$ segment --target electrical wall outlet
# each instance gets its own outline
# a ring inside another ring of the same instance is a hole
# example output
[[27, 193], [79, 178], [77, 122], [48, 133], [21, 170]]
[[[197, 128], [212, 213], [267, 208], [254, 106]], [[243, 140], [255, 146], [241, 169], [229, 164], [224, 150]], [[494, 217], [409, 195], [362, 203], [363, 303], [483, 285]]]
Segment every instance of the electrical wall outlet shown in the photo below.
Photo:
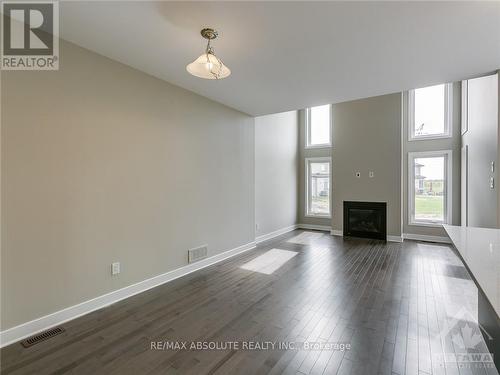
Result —
[[369, 171], [369, 178], [373, 178], [374, 176], [374, 172], [373, 171]]
[[355, 174], [356, 178], [360, 178], [361, 177], [361, 173], [360, 172], [356, 172]]
[[111, 264], [111, 273], [112, 275], [116, 275], [120, 273], [120, 262], [115, 262]]

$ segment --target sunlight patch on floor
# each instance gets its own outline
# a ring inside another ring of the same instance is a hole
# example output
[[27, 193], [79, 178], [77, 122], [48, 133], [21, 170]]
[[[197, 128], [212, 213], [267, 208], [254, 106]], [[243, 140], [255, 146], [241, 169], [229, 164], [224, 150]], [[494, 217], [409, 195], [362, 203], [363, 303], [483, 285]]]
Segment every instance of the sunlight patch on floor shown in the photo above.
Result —
[[286, 241], [290, 243], [303, 244], [308, 244], [312, 241], [316, 240], [320, 238], [324, 235], [323, 233], [311, 232], [304, 232], [292, 238]]
[[272, 249], [239, 267], [248, 270], [265, 274], [272, 274], [289, 260], [298, 254], [297, 252], [285, 250], [277, 249]]

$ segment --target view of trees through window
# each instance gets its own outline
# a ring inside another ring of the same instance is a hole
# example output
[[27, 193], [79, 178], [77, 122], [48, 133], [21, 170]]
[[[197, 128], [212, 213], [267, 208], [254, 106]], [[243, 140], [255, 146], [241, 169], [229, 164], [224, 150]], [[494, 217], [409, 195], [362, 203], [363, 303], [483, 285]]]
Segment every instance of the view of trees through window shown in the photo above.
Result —
[[415, 211], [415, 220], [428, 221], [435, 221], [444, 222], [445, 183], [445, 156], [439, 156], [437, 157], [414, 158], [415, 178], [414, 177], [415, 188], [414, 205]]

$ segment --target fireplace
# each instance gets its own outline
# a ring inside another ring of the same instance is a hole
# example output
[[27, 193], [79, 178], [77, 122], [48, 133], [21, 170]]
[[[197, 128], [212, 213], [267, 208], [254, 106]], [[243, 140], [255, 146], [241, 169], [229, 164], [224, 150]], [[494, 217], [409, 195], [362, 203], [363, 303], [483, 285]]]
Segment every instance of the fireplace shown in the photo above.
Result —
[[386, 202], [370, 202], [348, 201], [344, 201], [343, 228], [343, 235], [346, 236], [360, 237], [386, 240], [387, 229], [386, 228]]

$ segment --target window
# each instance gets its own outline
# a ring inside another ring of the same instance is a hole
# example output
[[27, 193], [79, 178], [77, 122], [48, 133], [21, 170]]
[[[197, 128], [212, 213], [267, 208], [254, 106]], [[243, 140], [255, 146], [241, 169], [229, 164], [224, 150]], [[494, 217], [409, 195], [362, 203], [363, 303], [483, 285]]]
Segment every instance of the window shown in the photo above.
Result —
[[409, 153], [409, 190], [409, 224], [419, 225], [438, 226], [442, 224], [451, 222], [451, 165], [452, 151], [432, 151], [430, 152], [417, 152]]
[[414, 140], [451, 137], [452, 119], [451, 121], [452, 111], [452, 84], [442, 84], [408, 91], [408, 111], [409, 133], [409, 141]]
[[306, 148], [314, 148], [327, 147], [331, 146], [331, 105], [322, 105], [324, 106], [311, 107], [306, 110]]
[[308, 158], [306, 161], [306, 216], [330, 217], [331, 212], [330, 209], [330, 158]]

